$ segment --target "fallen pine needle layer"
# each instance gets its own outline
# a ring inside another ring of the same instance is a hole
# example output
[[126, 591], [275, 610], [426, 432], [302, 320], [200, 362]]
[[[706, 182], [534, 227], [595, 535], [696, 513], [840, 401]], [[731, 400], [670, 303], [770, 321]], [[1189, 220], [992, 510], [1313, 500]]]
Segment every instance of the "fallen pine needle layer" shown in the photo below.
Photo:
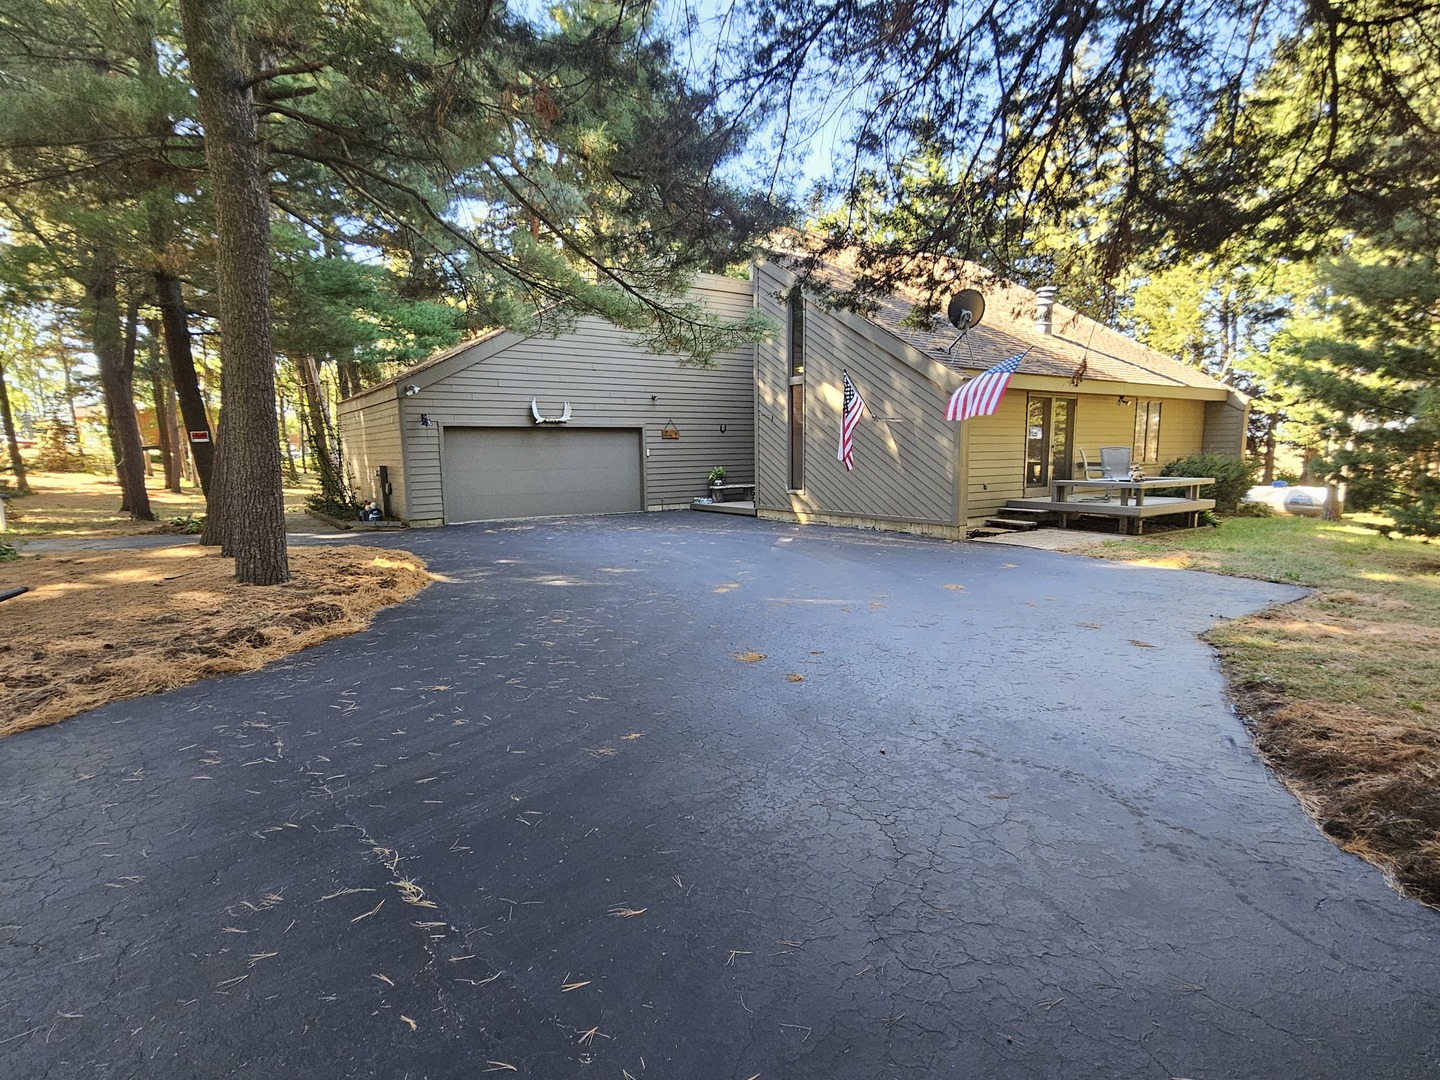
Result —
[[1377, 866], [1395, 888], [1429, 906], [1440, 908], [1440, 734], [1416, 723], [1383, 719], [1354, 706], [1323, 702], [1290, 700], [1257, 687], [1238, 685], [1233, 694], [1252, 729], [1257, 748], [1323, 831], [1335, 844]]
[[160, 548], [46, 554], [0, 563], [0, 591], [24, 585], [29, 591], [0, 606], [0, 737], [57, 722], [110, 702], [171, 690], [209, 677], [250, 671], [304, 648], [367, 628], [377, 611], [415, 596], [432, 580], [419, 557], [407, 552], [352, 546], [289, 550], [291, 581], [280, 586], [246, 586], [235, 583], [233, 560], [221, 557], [215, 549], [186, 544]]

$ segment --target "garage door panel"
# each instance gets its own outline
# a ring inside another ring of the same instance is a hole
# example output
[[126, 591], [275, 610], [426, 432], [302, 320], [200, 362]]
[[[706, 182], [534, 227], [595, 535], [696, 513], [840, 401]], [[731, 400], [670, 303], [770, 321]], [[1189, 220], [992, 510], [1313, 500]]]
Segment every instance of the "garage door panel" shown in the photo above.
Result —
[[446, 428], [443, 473], [446, 520], [451, 523], [519, 517], [638, 511], [644, 509], [641, 434], [638, 430], [565, 428]]

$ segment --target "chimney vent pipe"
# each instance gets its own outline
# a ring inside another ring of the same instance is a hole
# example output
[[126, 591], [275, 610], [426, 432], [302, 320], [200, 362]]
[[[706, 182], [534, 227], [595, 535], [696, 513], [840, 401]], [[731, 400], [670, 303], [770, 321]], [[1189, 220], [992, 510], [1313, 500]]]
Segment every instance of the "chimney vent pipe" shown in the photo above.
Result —
[[1052, 313], [1058, 288], [1052, 285], [1039, 287], [1036, 291], [1035, 331], [1044, 335], [1052, 335]]

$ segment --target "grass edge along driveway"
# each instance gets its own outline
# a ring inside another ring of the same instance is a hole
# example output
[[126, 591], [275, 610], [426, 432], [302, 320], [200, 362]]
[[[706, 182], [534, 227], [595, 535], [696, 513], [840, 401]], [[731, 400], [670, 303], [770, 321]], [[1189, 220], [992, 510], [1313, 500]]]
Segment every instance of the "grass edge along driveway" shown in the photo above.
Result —
[[1334, 843], [1378, 866], [1395, 888], [1424, 903], [1440, 909], [1440, 547], [1414, 539], [1387, 539], [1358, 521], [1331, 522], [1278, 516], [1227, 519], [1219, 530], [1190, 530], [1104, 544], [1092, 553], [1108, 558], [1304, 585], [1314, 590], [1309, 598], [1218, 626], [1207, 638], [1220, 654], [1236, 705], [1252, 731], [1257, 746], [1277, 775]]

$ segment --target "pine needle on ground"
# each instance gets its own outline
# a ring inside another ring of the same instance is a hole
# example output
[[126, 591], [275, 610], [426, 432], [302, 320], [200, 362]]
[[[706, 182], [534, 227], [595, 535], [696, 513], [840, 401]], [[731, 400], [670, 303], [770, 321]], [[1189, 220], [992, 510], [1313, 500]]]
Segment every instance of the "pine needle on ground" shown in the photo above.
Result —
[[407, 552], [352, 546], [290, 550], [291, 582], [276, 586], [242, 586], [233, 581], [233, 561], [195, 543], [157, 548], [43, 554], [0, 563], [0, 590], [24, 585], [30, 591], [4, 603], [0, 663], [9, 673], [0, 688], [0, 737], [54, 723], [107, 703], [171, 690], [209, 677], [250, 671], [310, 646], [366, 628], [379, 610], [415, 596], [432, 580], [421, 559]]

